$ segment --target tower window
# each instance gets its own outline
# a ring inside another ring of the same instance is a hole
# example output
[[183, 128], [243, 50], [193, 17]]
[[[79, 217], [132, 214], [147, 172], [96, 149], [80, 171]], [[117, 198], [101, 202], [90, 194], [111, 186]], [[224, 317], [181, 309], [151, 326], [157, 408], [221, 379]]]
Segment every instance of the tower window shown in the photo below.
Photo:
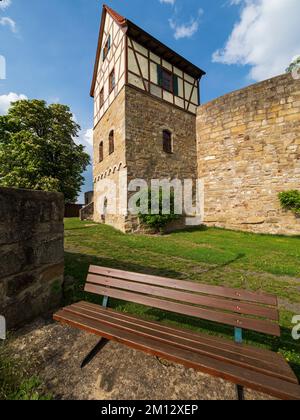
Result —
[[104, 159], [103, 146], [103, 142], [101, 142], [99, 146], [99, 163], [101, 163]]
[[100, 92], [100, 107], [101, 109], [104, 105], [104, 88], [102, 88]]
[[112, 130], [109, 135], [109, 153], [110, 155], [114, 153], [114, 131]]
[[113, 69], [109, 76], [109, 91], [112, 92], [114, 90], [115, 86], [115, 69]]
[[173, 150], [172, 149], [172, 134], [170, 131], [166, 130], [164, 130], [163, 133], [163, 150], [165, 153], [172, 154]]
[[107, 40], [103, 49], [103, 61], [105, 60], [110, 50], [111, 46], [111, 36], [110, 34]]
[[163, 89], [164, 89], [170, 92], [173, 92], [173, 82], [172, 73], [164, 69], [162, 69], [162, 85]]
[[178, 76], [166, 69], [161, 67], [160, 65], [157, 65], [157, 69], [158, 85], [168, 92], [172, 93], [176, 96], [178, 96], [179, 91]]

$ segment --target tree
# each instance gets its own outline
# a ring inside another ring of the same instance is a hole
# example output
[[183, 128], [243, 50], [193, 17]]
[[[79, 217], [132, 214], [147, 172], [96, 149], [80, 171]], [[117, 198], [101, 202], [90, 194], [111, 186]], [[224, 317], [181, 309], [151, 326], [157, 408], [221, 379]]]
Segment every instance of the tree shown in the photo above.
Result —
[[56, 191], [64, 193], [66, 202], [75, 202], [84, 180], [82, 174], [90, 163], [89, 155], [84, 150], [84, 146], [76, 144], [74, 140], [78, 135], [80, 127], [73, 119], [69, 107], [59, 104], [54, 104], [47, 106], [46, 102], [41, 100], [22, 100], [12, 104], [6, 116], [0, 117], [0, 186], [51, 191]]
[[300, 69], [300, 56], [296, 58], [295, 58], [286, 70], [287, 73], [291, 73], [296, 69]]

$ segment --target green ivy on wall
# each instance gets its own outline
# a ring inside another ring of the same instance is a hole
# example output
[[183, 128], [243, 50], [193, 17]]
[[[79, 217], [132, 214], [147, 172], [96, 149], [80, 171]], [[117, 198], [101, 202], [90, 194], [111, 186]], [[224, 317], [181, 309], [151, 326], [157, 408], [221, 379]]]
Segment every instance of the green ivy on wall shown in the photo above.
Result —
[[282, 208], [286, 210], [290, 210], [294, 212], [295, 214], [300, 216], [300, 191], [296, 190], [293, 190], [289, 191], [283, 192], [279, 194], [279, 198]]

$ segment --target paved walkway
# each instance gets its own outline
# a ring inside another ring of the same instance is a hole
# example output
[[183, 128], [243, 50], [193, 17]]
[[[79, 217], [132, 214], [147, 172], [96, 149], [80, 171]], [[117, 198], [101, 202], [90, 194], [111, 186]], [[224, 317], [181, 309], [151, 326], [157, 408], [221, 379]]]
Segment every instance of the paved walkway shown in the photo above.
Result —
[[[231, 384], [180, 366], [161, 361], [155, 358], [114, 343], [109, 343], [84, 370], [80, 370], [80, 363], [88, 352], [97, 343], [98, 338], [55, 323], [50, 323], [43, 320], [38, 321], [22, 329], [11, 341], [10, 345], [13, 356], [30, 362], [29, 370], [30, 374], [37, 375], [45, 383], [45, 392], [50, 393], [57, 399], [75, 399], [112, 400], [116, 399], [169, 400], [183, 399], [190, 400], [225, 399], [229, 400], [236, 399], [235, 387]], [[270, 399], [263, 395], [250, 391], [246, 391], [246, 399]]]

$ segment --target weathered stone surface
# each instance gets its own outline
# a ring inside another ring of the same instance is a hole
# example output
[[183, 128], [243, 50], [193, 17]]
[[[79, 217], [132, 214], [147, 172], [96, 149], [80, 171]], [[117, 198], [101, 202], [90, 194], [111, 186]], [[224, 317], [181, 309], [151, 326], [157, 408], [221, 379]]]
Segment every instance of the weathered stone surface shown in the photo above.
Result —
[[63, 220], [64, 214], [64, 202], [62, 194], [12, 189], [0, 188], [0, 257], [1, 261], [0, 270], [0, 314], [6, 317], [8, 328], [15, 328], [36, 317], [47, 312], [58, 304], [61, 298], [61, 287], [63, 280], [64, 266], [63, 262], [64, 256], [63, 238], [64, 232]]
[[300, 81], [287, 74], [259, 83], [242, 90], [231, 93], [199, 107], [197, 118], [197, 144], [198, 176], [205, 181], [205, 222], [209, 225], [213, 225], [225, 228], [244, 230], [260, 233], [291, 234], [300, 234], [300, 220], [291, 212], [282, 211], [277, 194], [283, 191], [300, 188], [300, 118], [299, 95]]
[[[150, 96], [130, 87], [126, 87], [126, 154], [128, 170], [128, 175], [130, 179], [141, 178], [146, 180], [157, 179], [195, 179], [197, 174], [196, 145], [195, 116], [177, 108], [172, 105]], [[173, 139], [173, 154], [166, 154], [163, 150], [163, 129], [171, 131]]]
[[[182, 180], [187, 179], [195, 180], [197, 176], [196, 137], [196, 117], [193, 115], [145, 93], [130, 86], [125, 86], [94, 130], [94, 178], [95, 182], [94, 207], [94, 220], [98, 222], [104, 221], [100, 214], [97, 201], [103, 193], [102, 185], [109, 181], [115, 181], [118, 194], [120, 177], [125, 176], [125, 185], [129, 185], [132, 180], [141, 179], [147, 181], [149, 186], [152, 179], [169, 180], [178, 179]], [[132, 232], [141, 230], [137, 217], [117, 215], [106, 215], [105, 222], [123, 231]], [[172, 133], [173, 143], [173, 154], [166, 154], [163, 150], [163, 132], [166, 128]], [[115, 134], [115, 152], [109, 156], [108, 145], [109, 133], [113, 129]], [[99, 163], [99, 145], [102, 141], [104, 145], [104, 161]], [[119, 200], [117, 200], [117, 208], [119, 208]], [[173, 224], [174, 230], [177, 225]]]
[[[116, 192], [119, 197], [119, 183], [122, 176], [127, 177], [126, 172], [126, 160], [125, 125], [125, 89], [124, 87], [94, 129], [94, 220], [99, 223], [105, 222], [106, 224], [111, 225], [120, 230], [125, 231], [125, 216], [118, 214], [114, 215], [110, 214], [106, 214], [105, 221], [102, 216], [104, 203], [99, 198], [107, 193], [108, 200], [110, 200], [109, 192], [105, 186], [108, 182], [113, 181], [117, 188]], [[109, 135], [112, 130], [114, 131], [114, 153], [109, 156]], [[104, 151], [103, 149], [104, 160], [99, 163], [99, 146], [103, 141]], [[119, 206], [119, 199], [116, 203], [117, 209]], [[127, 181], [125, 180], [125, 186]]]
[[35, 281], [35, 277], [33, 273], [27, 272], [24, 273], [16, 275], [10, 279], [7, 283], [7, 297], [12, 298], [18, 295], [23, 291], [27, 289], [31, 286], [32, 286]]
[[[126, 107], [125, 111], [126, 125], [126, 162], [128, 173], [128, 183], [135, 179], [144, 179], [150, 187], [151, 180], [155, 179], [171, 181], [175, 179], [183, 180], [188, 179], [196, 180], [197, 176], [196, 141], [196, 121], [195, 116], [158, 99], [130, 87], [126, 87]], [[163, 150], [163, 132], [166, 128], [172, 133], [173, 149], [172, 154], [166, 154]], [[127, 232], [137, 231], [141, 229], [136, 218], [128, 216], [126, 227]], [[167, 231], [185, 228], [184, 220], [169, 224]]]
[[256, 225], [263, 224], [265, 222], [265, 218], [261, 217], [249, 217], [249, 219], [242, 221], [241, 220], [241, 224], [246, 225]]
[[32, 248], [26, 244], [22, 247], [19, 243], [15, 243], [17, 244], [1, 245], [0, 252], [1, 263], [0, 270], [0, 278], [14, 274], [19, 272], [27, 265], [32, 265]]

